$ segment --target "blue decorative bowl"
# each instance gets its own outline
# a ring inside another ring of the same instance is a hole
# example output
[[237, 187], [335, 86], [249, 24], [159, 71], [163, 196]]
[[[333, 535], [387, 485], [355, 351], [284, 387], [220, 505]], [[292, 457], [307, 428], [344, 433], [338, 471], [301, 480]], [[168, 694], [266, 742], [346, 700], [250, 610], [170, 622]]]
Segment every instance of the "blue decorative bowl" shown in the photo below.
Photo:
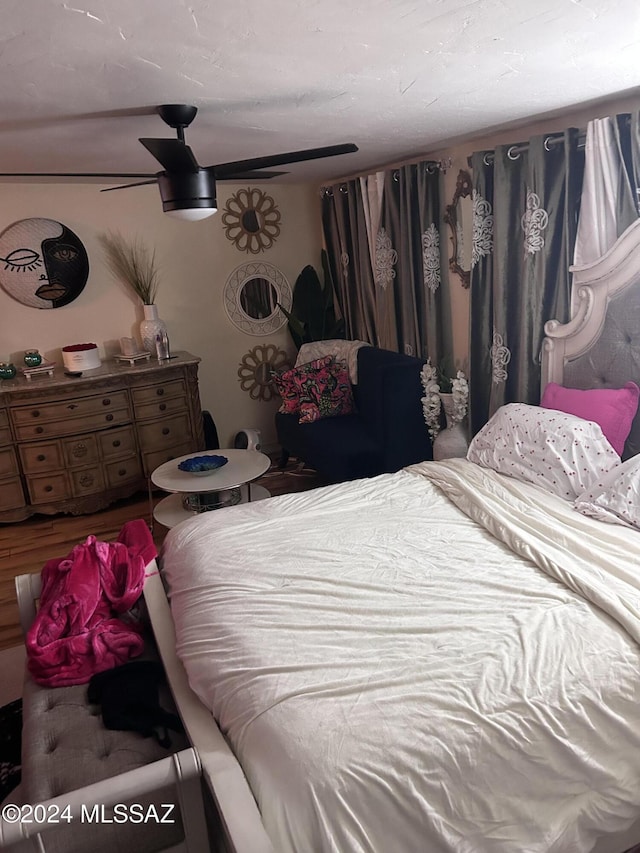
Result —
[[188, 458], [177, 464], [180, 471], [198, 475], [205, 475], [210, 473], [225, 465], [229, 461], [226, 457], [219, 455], [206, 455]]

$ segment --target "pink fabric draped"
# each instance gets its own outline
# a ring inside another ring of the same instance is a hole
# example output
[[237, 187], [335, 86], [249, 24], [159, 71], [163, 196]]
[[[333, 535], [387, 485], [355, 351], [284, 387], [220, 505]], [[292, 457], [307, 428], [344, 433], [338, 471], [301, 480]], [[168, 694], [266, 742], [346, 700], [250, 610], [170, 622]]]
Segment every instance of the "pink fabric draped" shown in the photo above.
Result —
[[123, 525], [116, 543], [99, 542], [93, 534], [83, 543], [75, 546], [67, 557], [49, 560], [42, 569], [42, 587], [39, 610], [26, 638], [28, 669], [36, 682], [47, 687], [87, 683], [93, 674], [119, 665], [143, 652], [144, 643], [139, 622], [118, 618], [131, 608], [141, 594], [145, 576], [145, 566], [158, 554], [148, 527], [143, 520], [139, 519]]

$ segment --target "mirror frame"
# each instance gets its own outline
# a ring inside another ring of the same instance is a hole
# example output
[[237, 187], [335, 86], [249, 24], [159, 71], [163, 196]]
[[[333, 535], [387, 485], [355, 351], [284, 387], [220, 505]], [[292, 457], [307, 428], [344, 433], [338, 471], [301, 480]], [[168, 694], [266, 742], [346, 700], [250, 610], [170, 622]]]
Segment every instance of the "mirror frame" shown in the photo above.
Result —
[[[471, 269], [466, 270], [459, 265], [458, 260], [458, 241], [457, 236], [458, 214], [457, 206], [460, 199], [472, 196], [472, 180], [469, 172], [461, 169], [458, 174], [455, 191], [451, 204], [446, 207], [444, 218], [445, 222], [449, 225], [451, 231], [452, 253], [449, 259], [449, 269], [460, 277], [464, 288], [470, 288], [470, 279]], [[471, 239], [473, 235], [469, 235]]]
[[278, 395], [273, 385], [272, 372], [280, 372], [291, 367], [291, 361], [287, 353], [273, 344], [256, 345], [242, 357], [238, 371], [238, 377], [242, 390], [247, 392], [252, 400], [258, 400], [268, 402]]
[[[227, 200], [221, 219], [227, 239], [234, 243], [238, 250], [253, 254], [257, 254], [270, 248], [280, 234], [280, 226], [281, 216], [273, 197], [259, 189], [250, 187], [238, 191]], [[258, 230], [249, 230], [245, 227], [244, 216], [248, 213], [253, 213], [258, 224]]]
[[276, 293], [276, 301], [290, 312], [292, 301], [292, 289], [283, 273], [273, 265], [261, 262], [249, 262], [241, 265], [232, 271], [225, 284], [223, 298], [225, 310], [229, 319], [239, 330], [251, 335], [264, 336], [274, 333], [287, 324], [287, 316], [277, 307], [268, 318], [256, 319], [247, 314], [242, 305], [241, 300], [242, 288], [247, 281], [256, 278], [266, 279], [272, 285]]

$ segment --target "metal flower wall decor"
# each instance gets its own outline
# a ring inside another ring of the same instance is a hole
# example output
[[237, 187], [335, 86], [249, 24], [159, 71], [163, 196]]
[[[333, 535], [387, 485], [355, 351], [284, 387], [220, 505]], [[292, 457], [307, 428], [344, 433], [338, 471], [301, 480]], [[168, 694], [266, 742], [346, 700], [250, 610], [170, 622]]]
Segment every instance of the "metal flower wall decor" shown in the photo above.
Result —
[[273, 198], [258, 188], [247, 188], [240, 190], [228, 199], [222, 218], [226, 236], [241, 251], [257, 254], [271, 247], [280, 233], [281, 215]]
[[254, 347], [242, 357], [238, 371], [239, 380], [242, 390], [247, 391], [253, 400], [270, 401], [276, 394], [272, 381], [271, 373], [280, 371], [291, 366], [291, 362], [286, 352], [273, 344], [267, 344]]

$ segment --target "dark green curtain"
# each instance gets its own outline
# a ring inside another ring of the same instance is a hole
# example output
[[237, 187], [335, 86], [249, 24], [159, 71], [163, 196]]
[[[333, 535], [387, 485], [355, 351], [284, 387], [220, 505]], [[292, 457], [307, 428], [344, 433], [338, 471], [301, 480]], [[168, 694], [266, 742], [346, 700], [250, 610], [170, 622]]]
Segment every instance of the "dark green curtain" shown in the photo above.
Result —
[[323, 230], [338, 302], [344, 319], [348, 338], [365, 340], [377, 346], [433, 359], [434, 364], [451, 354], [452, 339], [448, 277], [442, 275], [443, 249], [440, 234], [440, 170], [434, 162], [421, 162], [330, 187], [324, 190], [322, 201]]
[[437, 365], [445, 353], [452, 354], [451, 318], [447, 276], [442, 275], [442, 248], [440, 234], [440, 195], [441, 171], [433, 162], [421, 162], [385, 172], [379, 230], [377, 240], [376, 285], [383, 288], [391, 288], [399, 349], [407, 354], [431, 359]]
[[624, 198], [624, 203], [621, 207], [618, 219], [618, 235], [620, 236], [640, 215], [640, 112], [636, 111], [630, 113], [618, 114], [614, 120], [614, 131], [624, 169], [624, 176], [621, 182], [619, 197]]
[[577, 129], [569, 129], [559, 137], [537, 136], [522, 145], [499, 146], [492, 152], [478, 152], [473, 155], [474, 189], [473, 196], [474, 224], [471, 284], [470, 347], [470, 426], [473, 435], [502, 404], [515, 401], [538, 403], [540, 396], [540, 358], [545, 322], [552, 318], [565, 323], [569, 317], [570, 297], [570, 272], [579, 211], [584, 161]]
[[363, 340], [379, 347], [380, 343], [377, 331], [375, 290], [362, 192], [362, 182], [358, 179], [323, 189], [322, 198], [322, 222], [329, 264], [336, 292], [337, 303], [345, 323], [346, 338], [350, 340]]

